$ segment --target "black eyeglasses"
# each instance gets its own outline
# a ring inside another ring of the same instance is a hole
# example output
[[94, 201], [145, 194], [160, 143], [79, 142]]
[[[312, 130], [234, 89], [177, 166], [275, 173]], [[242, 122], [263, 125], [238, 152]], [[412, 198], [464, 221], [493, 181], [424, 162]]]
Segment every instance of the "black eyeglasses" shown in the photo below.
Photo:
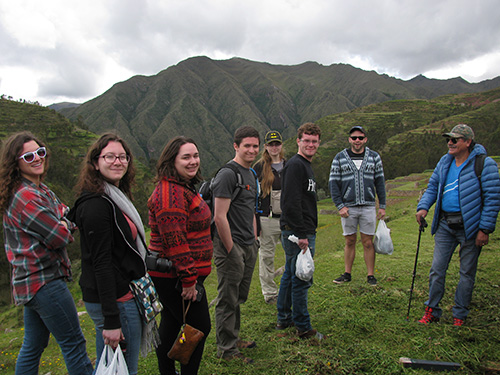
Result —
[[105, 162], [109, 164], [111, 164], [115, 162], [117, 158], [121, 163], [125, 164], [129, 162], [130, 160], [130, 156], [125, 154], [116, 155], [109, 153], [98, 157], [105, 159], [104, 160]]
[[27, 163], [32, 163], [35, 159], [35, 154], [38, 155], [39, 158], [45, 158], [47, 154], [46, 148], [45, 147], [41, 147], [39, 148], [33, 152], [28, 152], [20, 156], [18, 159], [22, 159]]
[[357, 139], [362, 140], [363, 140], [367, 137], [363, 136], [351, 136], [349, 137], [353, 140], [359, 140]]
[[462, 137], [454, 138], [447, 137], [446, 139], [445, 137], [446, 143], [449, 143], [450, 140], [453, 144], [457, 144], [458, 140], [461, 139], [462, 139]]

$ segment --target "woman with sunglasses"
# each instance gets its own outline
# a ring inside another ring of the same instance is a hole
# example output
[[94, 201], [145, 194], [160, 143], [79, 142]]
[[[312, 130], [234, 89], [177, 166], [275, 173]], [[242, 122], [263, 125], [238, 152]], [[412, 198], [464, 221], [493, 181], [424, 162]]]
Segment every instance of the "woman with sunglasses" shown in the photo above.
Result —
[[[131, 188], [135, 175], [132, 155], [125, 141], [114, 134], [108, 133], [101, 136], [90, 148], [84, 160], [76, 189], [80, 195], [68, 217], [78, 225], [81, 237], [81, 264], [82, 270], [80, 285], [87, 312], [94, 322], [96, 333], [96, 352], [98, 365], [105, 343], [116, 349], [119, 344], [124, 353], [130, 375], [137, 374], [142, 335], [148, 333], [149, 326], [143, 328], [140, 313], [129, 287], [130, 282], [145, 275], [146, 271], [145, 260], [146, 250], [144, 229], [142, 221], [132, 202]], [[149, 350], [148, 343], [144, 342]], [[142, 351], [143, 356], [147, 351]]]
[[75, 228], [66, 218], [67, 206], [61, 203], [57, 197], [42, 181], [47, 171], [49, 158], [45, 145], [30, 132], [21, 132], [11, 136], [4, 143], [0, 160], [0, 208], [3, 213], [3, 223], [6, 255], [13, 268], [12, 283], [14, 300], [17, 305], [24, 305], [24, 338], [16, 363], [16, 374], [37, 374], [41, 356], [52, 334], [60, 346], [69, 374], [92, 374], [92, 365], [87, 355], [85, 338], [81, 330], [77, 313], [73, 298], [66, 284], [71, 277], [70, 261], [65, 247], [74, 240], [70, 231]]

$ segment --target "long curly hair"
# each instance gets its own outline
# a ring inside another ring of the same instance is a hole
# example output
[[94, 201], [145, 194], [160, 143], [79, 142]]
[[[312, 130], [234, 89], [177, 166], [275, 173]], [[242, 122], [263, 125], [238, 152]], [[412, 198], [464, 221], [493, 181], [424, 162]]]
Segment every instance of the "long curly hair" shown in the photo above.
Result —
[[[0, 212], [5, 212], [9, 205], [12, 197], [21, 184], [22, 178], [21, 172], [19, 166], [19, 157], [22, 153], [24, 144], [31, 141], [35, 141], [40, 147], [46, 147], [45, 143], [33, 135], [31, 132], [23, 131], [14, 134], [4, 141], [0, 158]], [[45, 157], [44, 172], [40, 179], [44, 178], [48, 170], [50, 154], [47, 149], [47, 154]]]
[[[267, 149], [264, 149], [261, 158], [254, 164], [262, 164], [262, 169], [260, 185], [261, 185], [262, 197], [265, 197], [271, 194], [272, 188], [273, 183], [275, 178], [272, 169], [272, 160], [270, 155]], [[284, 160], [284, 152], [282, 147], [279, 156], [281, 160]]]
[[177, 136], [169, 141], [168, 143], [164, 148], [158, 160], [156, 167], [157, 172], [155, 180], [155, 183], [161, 181], [163, 177], [170, 178], [174, 178], [179, 181], [190, 183], [194, 185], [202, 180], [200, 169], [199, 168], [194, 178], [189, 181], [185, 181], [179, 174], [175, 166], [175, 160], [182, 145], [190, 143], [194, 144], [199, 151], [199, 148], [193, 139], [182, 136]]
[[135, 180], [135, 174], [134, 159], [130, 149], [124, 140], [114, 133], [105, 133], [90, 147], [84, 159], [75, 189], [79, 195], [83, 192], [100, 193], [104, 193], [104, 183], [105, 181], [100, 171], [95, 168], [99, 157], [103, 149], [111, 142], [120, 142], [126, 153], [130, 158], [128, 165], [127, 171], [120, 181], [118, 188], [121, 190], [132, 200], [132, 186]]

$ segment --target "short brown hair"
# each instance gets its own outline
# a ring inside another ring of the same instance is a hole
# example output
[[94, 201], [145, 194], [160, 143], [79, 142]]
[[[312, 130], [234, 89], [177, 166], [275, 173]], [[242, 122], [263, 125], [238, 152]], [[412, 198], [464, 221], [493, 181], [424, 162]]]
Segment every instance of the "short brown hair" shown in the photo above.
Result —
[[313, 123], [308, 122], [310, 123], [305, 123], [299, 127], [297, 133], [297, 137], [298, 139], [302, 139], [303, 134], [314, 135], [318, 135], [320, 139], [321, 135], [321, 130], [319, 126]]
[[241, 141], [245, 138], [257, 138], [259, 141], [259, 145], [260, 143], [260, 137], [259, 133], [254, 127], [248, 126], [243, 126], [239, 128], [235, 131], [233, 143], [234, 142], [237, 146], [240, 146]]

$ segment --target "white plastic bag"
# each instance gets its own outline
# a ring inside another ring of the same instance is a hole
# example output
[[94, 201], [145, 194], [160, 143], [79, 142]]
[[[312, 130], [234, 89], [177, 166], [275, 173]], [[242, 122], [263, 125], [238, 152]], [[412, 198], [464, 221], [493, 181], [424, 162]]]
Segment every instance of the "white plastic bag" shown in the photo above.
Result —
[[390, 234], [390, 230], [387, 226], [384, 220], [379, 220], [378, 226], [374, 238], [374, 249], [377, 254], [383, 254], [390, 255], [393, 253], [394, 249], [392, 241]]
[[114, 352], [110, 345], [105, 345], [104, 349], [101, 356], [98, 366], [96, 370], [95, 375], [129, 375], [128, 368], [124, 357], [122, 351], [118, 345], [117, 349]]
[[[298, 278], [304, 281], [308, 281], [312, 278], [314, 271], [314, 263], [310, 249], [308, 248], [304, 254], [302, 250], [298, 255], [296, 263], [296, 271], [295, 273]], [[298, 244], [299, 239], [294, 235], [289, 235], [288, 240], [294, 243]]]
[[298, 254], [296, 264], [296, 276], [300, 279], [304, 281], [309, 281], [313, 277], [314, 269], [314, 262], [311, 253], [310, 249], [308, 248], [305, 253], [302, 251]]

